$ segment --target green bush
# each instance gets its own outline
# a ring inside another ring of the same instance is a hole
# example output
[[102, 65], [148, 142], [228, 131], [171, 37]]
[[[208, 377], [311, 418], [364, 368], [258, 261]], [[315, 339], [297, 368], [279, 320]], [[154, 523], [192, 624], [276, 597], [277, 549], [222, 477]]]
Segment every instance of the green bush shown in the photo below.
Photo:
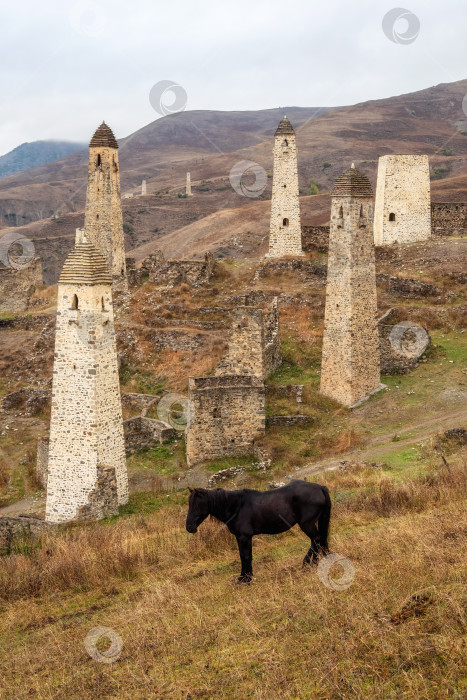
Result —
[[319, 188], [318, 183], [314, 182], [316, 181], [311, 180], [309, 184], [308, 195], [315, 195], [319, 194]]
[[130, 223], [124, 222], [123, 225], [123, 229], [124, 233], [131, 235], [134, 233], [134, 228]]
[[451, 167], [445, 166], [441, 166], [436, 168], [435, 168], [430, 171], [430, 180], [437, 180], [442, 179], [446, 177], [450, 174], [451, 170]]

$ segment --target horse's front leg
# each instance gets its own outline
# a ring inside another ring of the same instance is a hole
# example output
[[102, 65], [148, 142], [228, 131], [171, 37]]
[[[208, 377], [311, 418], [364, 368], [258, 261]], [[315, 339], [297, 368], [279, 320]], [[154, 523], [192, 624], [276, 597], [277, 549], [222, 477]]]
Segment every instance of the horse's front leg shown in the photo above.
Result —
[[251, 581], [253, 573], [252, 570], [252, 536], [246, 535], [238, 535], [237, 540], [241, 562], [241, 574], [237, 581], [248, 583]]

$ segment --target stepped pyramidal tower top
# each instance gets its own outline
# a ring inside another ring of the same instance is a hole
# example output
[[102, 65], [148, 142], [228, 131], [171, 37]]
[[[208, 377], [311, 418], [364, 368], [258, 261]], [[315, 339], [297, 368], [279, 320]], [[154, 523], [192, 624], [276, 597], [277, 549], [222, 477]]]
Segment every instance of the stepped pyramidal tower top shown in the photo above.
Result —
[[352, 165], [336, 181], [332, 191], [331, 214], [322, 359], [320, 392], [348, 407], [354, 407], [380, 388], [380, 364], [376, 290], [375, 257], [373, 235], [373, 191], [367, 176]]
[[367, 176], [362, 172], [357, 170], [352, 162], [351, 167], [341, 175], [337, 179], [332, 190], [332, 197], [356, 197], [373, 198], [373, 192], [371, 184]]
[[88, 181], [85, 212], [85, 223], [84, 227], [87, 240], [95, 246], [105, 258], [112, 278], [112, 286], [114, 290], [127, 290], [127, 285], [123, 225], [121, 205], [120, 185], [118, 155], [118, 143], [111, 129], [106, 123], [102, 122], [95, 132], [90, 142], [89, 152]]
[[275, 136], [288, 134], [295, 135], [295, 132], [291, 123], [285, 114], [283, 118], [276, 129]]
[[95, 285], [99, 284], [110, 285], [112, 281], [109, 269], [105, 257], [90, 243], [85, 239], [78, 243], [68, 256], [64, 264], [59, 280], [58, 284], [89, 285]]
[[118, 143], [112, 131], [108, 125], [103, 121], [99, 127], [96, 130], [89, 144], [90, 148], [99, 147], [106, 147], [118, 149]]
[[269, 244], [269, 251], [266, 257], [303, 256], [302, 252], [297, 155], [295, 132], [288, 118], [284, 115], [275, 132], [273, 154], [274, 159]]

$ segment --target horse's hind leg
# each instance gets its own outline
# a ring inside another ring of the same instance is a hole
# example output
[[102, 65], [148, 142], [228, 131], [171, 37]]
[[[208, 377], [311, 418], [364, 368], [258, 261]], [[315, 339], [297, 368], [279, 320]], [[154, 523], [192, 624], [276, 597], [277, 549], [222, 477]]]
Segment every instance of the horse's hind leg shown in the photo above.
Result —
[[252, 568], [252, 536], [242, 535], [238, 535], [237, 540], [241, 561], [241, 573], [238, 582], [250, 583], [253, 575]]
[[308, 551], [303, 560], [303, 566], [308, 565], [311, 563], [315, 564], [318, 560], [319, 548], [319, 537], [318, 530], [315, 523], [314, 522], [310, 523], [306, 523], [300, 524], [301, 529], [309, 536], [311, 541], [311, 545]]

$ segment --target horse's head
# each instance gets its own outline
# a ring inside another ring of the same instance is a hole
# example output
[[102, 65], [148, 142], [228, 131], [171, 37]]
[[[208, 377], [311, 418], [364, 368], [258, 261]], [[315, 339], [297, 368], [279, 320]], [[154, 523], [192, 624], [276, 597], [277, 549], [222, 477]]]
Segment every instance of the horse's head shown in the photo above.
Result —
[[186, 522], [186, 530], [191, 533], [196, 533], [199, 526], [209, 514], [208, 499], [208, 490], [200, 488], [195, 488], [194, 490], [190, 489], [189, 506]]

